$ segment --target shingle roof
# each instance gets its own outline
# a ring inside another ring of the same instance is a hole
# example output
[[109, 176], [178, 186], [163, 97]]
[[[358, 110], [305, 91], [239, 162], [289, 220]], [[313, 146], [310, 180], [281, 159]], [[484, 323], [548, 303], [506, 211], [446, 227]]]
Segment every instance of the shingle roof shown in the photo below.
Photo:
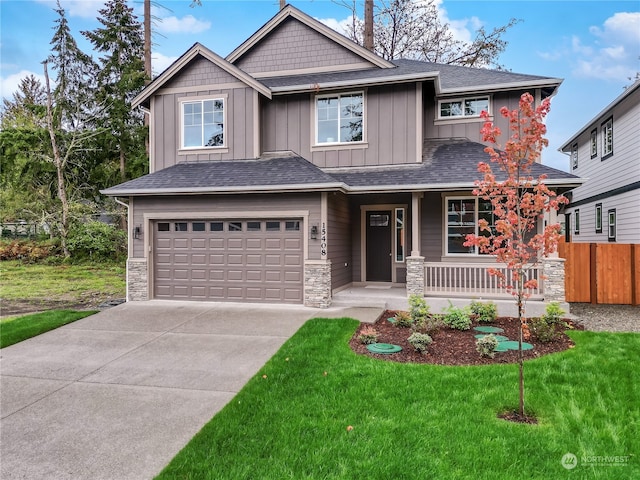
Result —
[[[427, 140], [425, 144], [423, 162], [419, 164], [400, 166], [392, 166], [382, 169], [366, 169], [368, 168], [326, 170], [332, 177], [350, 186], [352, 190], [402, 186], [407, 187], [417, 187], [422, 185], [431, 189], [468, 188], [473, 186], [475, 180], [479, 177], [477, 166], [480, 161], [490, 163], [490, 158], [484, 150], [485, 146], [481, 144], [465, 140]], [[562, 183], [579, 184], [579, 177], [541, 164], [533, 164], [531, 175], [536, 178], [543, 174], [547, 174], [547, 184], [558, 184]], [[500, 173], [495, 175], [500, 179]]]
[[321, 85], [339, 82], [368, 82], [373, 83], [404, 76], [429, 78], [438, 75], [442, 92], [477, 88], [481, 87], [486, 90], [488, 86], [498, 87], [503, 86], [539, 83], [560, 84], [561, 80], [556, 78], [516, 73], [506, 71], [467, 67], [404, 59], [398, 59], [392, 61], [396, 68], [381, 69], [375, 68], [360, 70], [260, 78], [262, 83], [275, 91], [302, 87], [309, 88], [314, 85]]
[[[202, 162], [185, 162], [104, 190], [103, 194], [115, 196], [197, 193], [262, 192], [340, 190], [348, 192], [418, 190], [422, 189], [441, 190], [459, 188], [472, 188], [478, 176], [477, 165], [479, 161], [489, 161], [483, 145], [465, 140], [430, 140], [425, 143], [423, 163], [398, 166], [364, 167], [343, 169], [320, 169], [300, 156], [283, 154], [255, 160], [212, 161]], [[540, 164], [535, 164], [532, 171], [534, 177], [546, 173], [548, 185], [577, 186], [582, 182], [574, 175]]]

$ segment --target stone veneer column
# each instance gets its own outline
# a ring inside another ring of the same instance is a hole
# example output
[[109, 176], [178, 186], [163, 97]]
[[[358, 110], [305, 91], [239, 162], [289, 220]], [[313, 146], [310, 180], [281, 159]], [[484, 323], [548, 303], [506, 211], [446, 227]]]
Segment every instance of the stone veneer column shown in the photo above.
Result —
[[130, 258], [127, 262], [127, 301], [143, 301], [148, 300], [148, 263], [146, 258]]
[[309, 307], [324, 308], [328, 308], [331, 304], [332, 299], [331, 284], [331, 260], [306, 260], [304, 267], [304, 305]]
[[407, 271], [406, 284], [407, 296], [415, 295], [424, 296], [425, 290], [425, 274], [424, 257], [420, 256], [410, 256], [406, 258]]
[[550, 302], [554, 301], [561, 302], [565, 302], [565, 259], [561, 258], [544, 258], [542, 261], [544, 280], [543, 284], [544, 288], [543, 294], [544, 296], [544, 300]]

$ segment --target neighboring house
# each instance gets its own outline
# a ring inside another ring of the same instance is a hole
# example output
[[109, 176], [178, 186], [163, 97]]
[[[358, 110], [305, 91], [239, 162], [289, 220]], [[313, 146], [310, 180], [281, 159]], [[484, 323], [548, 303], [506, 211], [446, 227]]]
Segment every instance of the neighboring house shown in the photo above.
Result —
[[570, 155], [570, 167], [575, 174], [585, 179], [585, 183], [571, 192], [571, 201], [565, 212], [566, 241], [604, 243], [608, 242], [629, 243], [640, 243], [640, 81], [639, 79], [567, 141], [559, 150]]
[[[303, 303], [310, 306], [329, 307], [334, 292], [355, 285], [407, 285], [407, 293], [443, 292], [480, 293], [477, 274], [486, 277], [486, 268], [496, 266], [493, 260], [462, 244], [467, 233], [476, 232], [478, 218], [491, 218], [489, 204], [472, 196], [478, 161], [489, 160], [480, 141], [481, 111], [497, 112], [502, 105], [517, 109], [520, 94], [530, 91], [538, 102], [557, 93], [560, 79], [407, 60], [386, 61], [291, 6], [287, 6], [224, 59], [197, 43], [145, 88], [133, 103], [150, 112], [150, 174], [105, 190], [105, 194], [121, 198], [129, 204], [130, 245], [128, 265], [128, 300], [175, 299]], [[565, 190], [579, 184], [576, 176], [536, 164], [534, 174], [548, 174], [548, 185]], [[463, 285], [462, 274], [477, 276]], [[496, 114], [493, 119], [504, 128], [505, 120]]]

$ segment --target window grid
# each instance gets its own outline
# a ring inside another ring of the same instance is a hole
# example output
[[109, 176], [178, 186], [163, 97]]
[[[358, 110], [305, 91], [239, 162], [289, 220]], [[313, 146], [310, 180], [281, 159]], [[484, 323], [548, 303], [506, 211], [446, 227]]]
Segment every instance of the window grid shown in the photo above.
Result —
[[597, 157], [598, 153], [597, 129], [595, 129], [591, 131], [590, 138], [590, 146], [591, 158], [593, 158]]
[[613, 155], [613, 120], [614, 119], [610, 118], [603, 123], [601, 128], [602, 144], [602, 158], [603, 160]]
[[602, 205], [603, 204], [599, 203], [595, 205], [595, 233], [602, 233]]
[[575, 169], [578, 167], [578, 146], [579, 145], [575, 144], [572, 146], [571, 153], [571, 158], [572, 168]]
[[580, 232], [580, 212], [577, 208], [574, 213], [574, 234], [578, 235]]
[[317, 97], [316, 102], [316, 144], [362, 142], [364, 139], [363, 135], [364, 129], [364, 92], [354, 92], [327, 96]]
[[182, 148], [193, 148], [220, 147], [224, 146], [225, 135], [224, 134], [224, 99], [214, 99], [190, 101], [186, 101], [182, 103]]
[[616, 231], [617, 227], [616, 222], [616, 209], [612, 209], [608, 210], [608, 240], [611, 241], [615, 241], [616, 239]]

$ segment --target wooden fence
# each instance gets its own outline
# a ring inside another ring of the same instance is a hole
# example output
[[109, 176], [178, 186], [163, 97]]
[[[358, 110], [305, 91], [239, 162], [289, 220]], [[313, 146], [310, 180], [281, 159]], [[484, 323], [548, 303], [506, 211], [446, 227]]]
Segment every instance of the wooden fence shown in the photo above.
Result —
[[565, 268], [565, 279], [566, 301], [571, 302], [580, 302], [604, 304], [625, 304], [638, 305], [640, 301], [640, 244], [559, 243], [559, 256], [566, 259]]

